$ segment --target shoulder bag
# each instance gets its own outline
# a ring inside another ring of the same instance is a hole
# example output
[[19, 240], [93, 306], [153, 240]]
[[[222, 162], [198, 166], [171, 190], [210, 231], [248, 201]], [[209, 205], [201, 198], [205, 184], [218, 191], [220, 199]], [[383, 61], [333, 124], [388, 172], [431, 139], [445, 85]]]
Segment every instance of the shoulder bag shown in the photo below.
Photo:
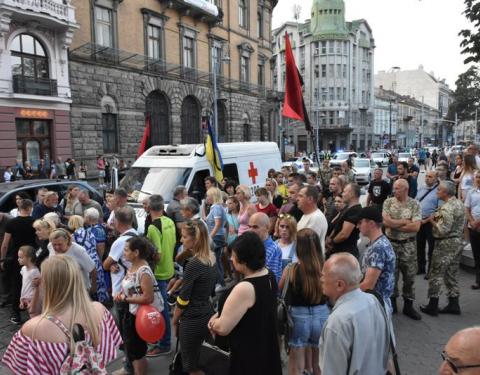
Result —
[[277, 327], [279, 335], [284, 335], [284, 339], [285, 347], [287, 353], [289, 352], [288, 345], [288, 341], [291, 331], [293, 327], [293, 320], [291, 314], [291, 310], [286, 298], [289, 286], [290, 281], [290, 277], [292, 270], [292, 266], [293, 265], [289, 264], [286, 269], [285, 283], [282, 290], [281, 296], [277, 298]]

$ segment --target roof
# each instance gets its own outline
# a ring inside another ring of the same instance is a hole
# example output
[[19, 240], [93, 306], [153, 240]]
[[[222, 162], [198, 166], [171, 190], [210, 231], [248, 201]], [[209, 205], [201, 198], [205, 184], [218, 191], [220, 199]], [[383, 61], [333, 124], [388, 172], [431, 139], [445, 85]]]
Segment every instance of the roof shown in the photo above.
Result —
[[60, 182], [65, 182], [65, 184], [70, 184], [73, 182], [70, 180], [65, 180], [57, 179], [59, 180], [43, 179], [35, 179], [33, 180], [20, 180], [7, 183], [0, 183], [0, 192], [6, 192], [22, 187], [27, 186], [40, 187], [48, 185], [57, 184]]

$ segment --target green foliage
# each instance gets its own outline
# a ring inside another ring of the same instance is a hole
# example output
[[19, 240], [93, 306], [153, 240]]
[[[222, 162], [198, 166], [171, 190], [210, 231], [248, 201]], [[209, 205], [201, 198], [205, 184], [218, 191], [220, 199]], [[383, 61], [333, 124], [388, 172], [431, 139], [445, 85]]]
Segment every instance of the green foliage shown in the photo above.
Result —
[[460, 45], [462, 49], [461, 53], [468, 56], [464, 61], [465, 65], [472, 62], [480, 63], [480, 31], [479, 33], [480, 25], [480, 0], [465, 0], [466, 10], [463, 12], [466, 17], [472, 24], [470, 29], [465, 29], [461, 30], [459, 34], [463, 39]]
[[460, 74], [456, 82], [455, 101], [450, 105], [447, 117], [453, 121], [456, 113], [460, 121], [471, 120], [475, 119], [475, 113], [476, 109], [479, 109], [480, 101], [480, 70], [475, 66], [471, 66], [466, 72]]

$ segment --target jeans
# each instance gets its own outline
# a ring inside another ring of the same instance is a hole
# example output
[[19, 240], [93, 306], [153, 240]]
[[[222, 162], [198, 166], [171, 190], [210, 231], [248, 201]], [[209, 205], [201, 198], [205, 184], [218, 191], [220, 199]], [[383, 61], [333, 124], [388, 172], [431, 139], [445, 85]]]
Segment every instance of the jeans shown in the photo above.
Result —
[[165, 328], [166, 326], [164, 337], [155, 344], [156, 347], [163, 349], [171, 349], [171, 326], [170, 321], [169, 306], [167, 302], [167, 290], [168, 280], [157, 280], [157, 284], [159, 288], [162, 298], [164, 302], [164, 308], [162, 312], [162, 315], [165, 321]]
[[293, 327], [288, 344], [293, 348], [318, 347], [320, 338], [324, 323], [326, 322], [330, 312], [327, 304], [311, 306], [291, 306], [291, 313], [293, 321]]
[[223, 267], [222, 258], [223, 249], [225, 245], [225, 241], [223, 236], [217, 236], [213, 238], [214, 248], [214, 253], [216, 258], [217, 278], [217, 283], [221, 285], [221, 286], [225, 286], [224, 275], [224, 271]]
[[419, 231], [417, 234], [417, 253], [418, 271], [424, 273], [426, 270], [427, 259], [426, 258], [426, 246], [428, 242], [428, 271], [430, 268], [431, 262], [434, 249], [434, 238], [432, 232], [432, 227], [431, 223], [426, 223], [421, 226]]

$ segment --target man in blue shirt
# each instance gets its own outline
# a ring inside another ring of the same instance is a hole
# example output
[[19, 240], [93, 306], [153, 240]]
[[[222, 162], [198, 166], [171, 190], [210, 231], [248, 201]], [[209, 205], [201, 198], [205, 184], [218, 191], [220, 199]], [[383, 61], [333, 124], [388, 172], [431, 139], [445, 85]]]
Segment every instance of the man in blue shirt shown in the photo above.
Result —
[[419, 231], [417, 234], [417, 257], [418, 267], [417, 274], [425, 274], [426, 270], [426, 245], [428, 242], [428, 269], [430, 269], [432, 255], [434, 248], [434, 241], [431, 224], [428, 220], [431, 215], [436, 211], [439, 206], [439, 200], [436, 193], [438, 188], [438, 182], [437, 173], [434, 171], [430, 171], [426, 173], [425, 180], [425, 186], [420, 188], [417, 193], [416, 198], [420, 203], [422, 211], [422, 223]]
[[269, 234], [270, 223], [270, 219], [265, 213], [257, 212], [250, 217], [249, 222], [249, 226], [250, 230], [257, 234], [264, 243], [266, 260], [266, 267], [275, 275], [277, 283], [279, 282], [282, 274], [282, 254], [281, 250], [275, 242], [271, 238]]
[[418, 166], [414, 164], [414, 159], [409, 157], [408, 161], [408, 165], [407, 170], [408, 170], [408, 174], [411, 178], [412, 181], [410, 187], [411, 191], [409, 191], [409, 196], [413, 198], [417, 195], [417, 191], [418, 187], [417, 181], [420, 170]]
[[392, 314], [391, 296], [394, 290], [395, 278], [395, 266], [396, 258], [395, 253], [391, 244], [387, 237], [382, 233], [382, 213], [377, 207], [369, 206], [362, 209], [359, 214], [359, 227], [361, 234], [369, 238], [370, 243], [363, 258], [362, 267], [364, 278], [359, 287], [364, 291], [371, 289], [375, 290], [383, 297], [387, 311]]

